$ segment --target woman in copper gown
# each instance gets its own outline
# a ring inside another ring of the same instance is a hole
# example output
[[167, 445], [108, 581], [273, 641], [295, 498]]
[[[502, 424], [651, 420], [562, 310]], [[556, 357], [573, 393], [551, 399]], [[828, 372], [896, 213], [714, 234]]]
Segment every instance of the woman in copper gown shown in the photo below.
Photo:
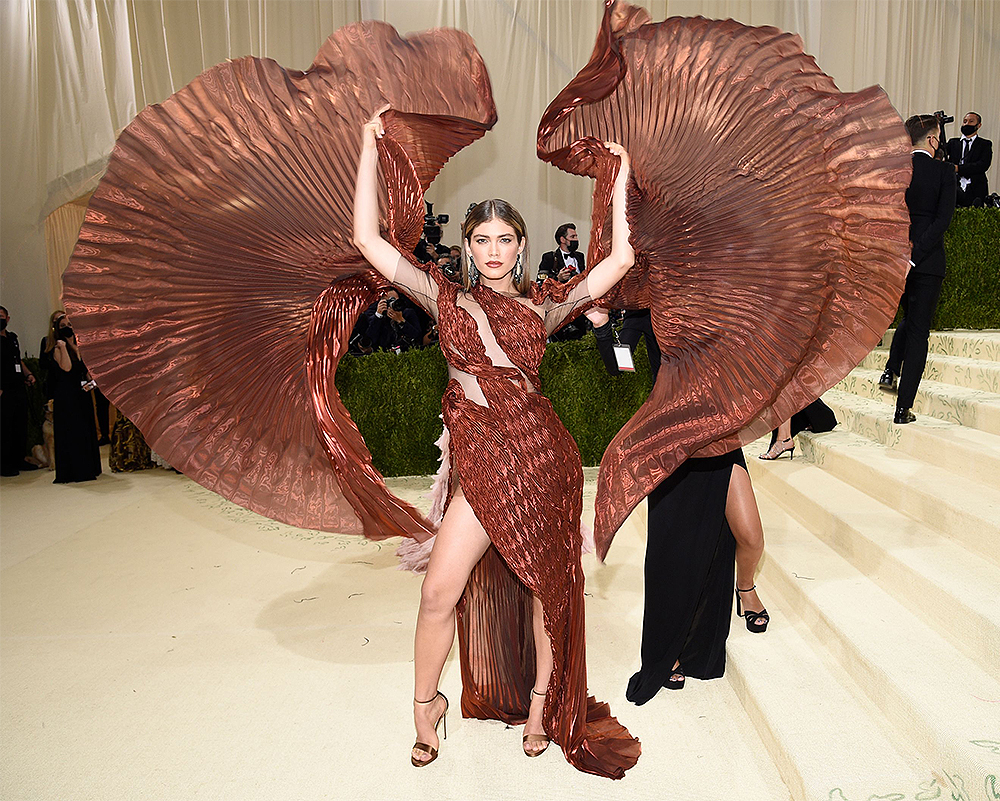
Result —
[[[214, 66], [164, 102], [144, 109], [119, 137], [105, 176], [93, 196], [64, 283], [64, 298], [93, 374], [157, 452], [192, 479], [249, 509], [293, 525], [383, 539], [400, 535], [425, 543], [437, 525], [389, 493], [335, 388], [334, 377], [355, 321], [383, 282], [351, 243], [353, 167], [362, 149], [360, 130], [376, 109], [391, 104], [377, 148], [384, 176], [384, 213], [376, 229], [400, 253], [409, 253], [420, 237], [424, 194], [447, 160], [491, 129], [497, 118], [486, 67], [468, 34], [443, 28], [402, 38], [388, 25], [367, 21], [335, 32], [307, 71], [286, 70], [270, 59], [240, 58]], [[631, 510], [689, 456], [721, 455], [763, 434], [842, 378], [880, 338], [897, 306], [906, 266], [909, 145], [898, 116], [878, 88], [843, 95], [804, 52], [797, 37], [737, 23], [675, 18], [653, 25], [643, 9], [608, 2], [592, 59], [548, 107], [538, 127], [538, 155], [561, 169], [596, 179], [588, 264], [608, 257], [622, 227], [607, 225], [620, 165], [596, 142], [619, 141], [629, 152], [628, 213], [636, 266], [607, 296], [616, 308], [648, 308], [665, 359], [650, 399], [610, 445], [601, 464], [594, 529], [599, 557]], [[541, 725], [580, 770], [619, 778], [638, 756], [638, 744], [585, 690], [582, 590], [578, 559], [578, 494], [569, 493], [557, 516], [515, 497], [536, 498], [531, 481], [545, 478], [533, 459], [548, 459], [560, 482], [578, 474], [575, 458], [534, 386], [547, 320], [589, 278], [535, 295], [531, 305], [481, 286], [461, 293], [428, 275], [425, 288], [452, 337], [443, 347], [457, 374], [444, 403], [454, 438], [461, 499], [448, 513], [480, 521], [491, 543], [480, 560], [461, 552], [471, 571], [458, 614], [464, 715], [526, 721], [530, 689], [545, 690]], [[547, 688], [540, 685], [532, 636], [534, 593], [540, 600], [554, 667]], [[420, 659], [427, 723], [440, 713], [431, 659]], [[390, 253], [382, 267], [395, 273], [400, 262]], [[421, 741], [435, 740], [421, 723]]]
[[[548, 335], [583, 305], [615, 285], [634, 262], [624, 204], [629, 172], [627, 153], [614, 143], [607, 148], [621, 159], [613, 194], [613, 243], [608, 257], [581, 278], [564, 285], [548, 284], [539, 292], [525, 270], [527, 237], [522, 217], [504, 200], [483, 201], [471, 210], [462, 228], [466, 255], [462, 287], [448, 279], [433, 264], [425, 274], [379, 233], [376, 140], [385, 134], [379, 115], [365, 126], [354, 204], [354, 243], [372, 266], [426, 309], [436, 319], [451, 377], [442, 402], [454, 466], [448, 507], [437, 533], [423, 585], [416, 628], [414, 718], [418, 738], [410, 758], [416, 767], [427, 765], [438, 756], [437, 724], [446, 714], [448, 701], [438, 690], [438, 681], [455, 636], [455, 609], [470, 587], [461, 612], [463, 639], [474, 633], [482, 650], [463, 659], [464, 713], [513, 721], [524, 716], [523, 686], [508, 669], [535, 662], [523, 738], [525, 755], [538, 756], [553, 738], [579, 768], [607, 773], [601, 749], [625, 747], [631, 752], [619, 769], [629, 767], [638, 755], [638, 744], [609, 716], [588, 714], [585, 670], [581, 550], [582, 467], [576, 446], [546, 398], [538, 393], [538, 371]], [[496, 610], [512, 603], [531, 615], [530, 642], [504, 641], [510, 628]]]

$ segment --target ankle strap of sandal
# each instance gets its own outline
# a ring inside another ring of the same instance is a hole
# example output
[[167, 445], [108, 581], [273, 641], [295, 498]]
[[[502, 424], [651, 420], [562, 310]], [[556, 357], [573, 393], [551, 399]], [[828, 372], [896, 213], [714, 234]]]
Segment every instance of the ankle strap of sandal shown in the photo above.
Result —
[[740, 589], [737, 585], [736, 590], [737, 592], [746, 593], [754, 590], [756, 585], [754, 584], [751, 588], [747, 589]]
[[543, 697], [547, 694], [547, 688], [544, 692], [539, 692], [533, 688], [531, 690], [531, 694], [538, 696]]
[[414, 703], [424, 705], [429, 704], [436, 700], [436, 698], [443, 695], [439, 690], [431, 699], [424, 701], [419, 700], [414, 697]]

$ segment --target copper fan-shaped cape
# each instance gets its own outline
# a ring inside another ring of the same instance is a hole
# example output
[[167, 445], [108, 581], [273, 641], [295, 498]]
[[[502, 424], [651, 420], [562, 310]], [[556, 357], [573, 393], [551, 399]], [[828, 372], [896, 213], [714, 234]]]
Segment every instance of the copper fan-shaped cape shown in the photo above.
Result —
[[432, 528], [414, 509], [390, 496], [332, 383], [356, 314], [370, 302], [379, 281], [351, 243], [353, 185], [364, 122], [386, 103], [395, 109], [384, 116], [387, 132], [379, 147], [389, 193], [382, 198], [389, 238], [406, 254], [420, 237], [423, 193], [447, 159], [491, 128], [497, 116], [486, 69], [470, 37], [456, 30], [435, 30], [403, 39], [388, 24], [369, 22], [343, 28], [330, 37], [307, 72], [287, 70], [268, 59], [242, 58], [213, 67], [160, 105], [148, 107], [119, 136], [107, 172], [92, 199], [64, 283], [64, 299], [92, 374], [115, 405], [138, 425], [156, 453], [197, 482], [250, 509], [290, 524], [378, 537], [403, 534], [426, 539]]
[[605, 301], [612, 306], [650, 308], [663, 362], [649, 399], [610, 444], [601, 463], [595, 529], [599, 555], [605, 555], [613, 535], [635, 505], [690, 455], [718, 455], [756, 438], [808, 404], [845, 375], [875, 346], [893, 317], [903, 286], [909, 251], [905, 190], [910, 176], [910, 144], [900, 119], [879, 87], [845, 95], [802, 49], [800, 38], [773, 29], [698, 18], [672, 18], [654, 25], [644, 10], [609, 2], [591, 60], [545, 111], [538, 130], [539, 157], [569, 172], [596, 176], [589, 263], [596, 264], [609, 248], [608, 212], [614, 166], [595, 158], [587, 137], [622, 142], [632, 159], [628, 214], [637, 265]]

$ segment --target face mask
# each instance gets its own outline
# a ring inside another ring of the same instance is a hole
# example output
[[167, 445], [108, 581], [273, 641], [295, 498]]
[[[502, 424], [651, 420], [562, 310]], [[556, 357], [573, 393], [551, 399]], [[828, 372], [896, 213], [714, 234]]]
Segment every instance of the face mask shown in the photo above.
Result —
[[573, 241], [568, 241], [566, 246], [569, 253], [574, 253], [578, 250], [579, 242], [575, 240]]
[[962, 125], [961, 128], [961, 133], [965, 136], [972, 136], [976, 131], [976, 126], [972, 125]]
[[58, 334], [59, 338], [64, 339], [68, 339], [72, 337], [74, 333], [72, 327], [60, 327]]
[[5, 330], [7, 326], [8, 322], [9, 321], [5, 318], [0, 318], [0, 330]]

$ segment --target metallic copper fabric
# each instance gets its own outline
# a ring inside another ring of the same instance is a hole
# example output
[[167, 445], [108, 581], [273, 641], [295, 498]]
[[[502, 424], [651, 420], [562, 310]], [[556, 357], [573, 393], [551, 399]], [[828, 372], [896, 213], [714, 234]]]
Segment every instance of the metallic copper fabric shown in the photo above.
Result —
[[[468, 400], [458, 380], [450, 380], [443, 402], [444, 420], [451, 434], [451, 456], [463, 491], [494, 546], [474, 569], [458, 615], [463, 683], [462, 709], [465, 716], [519, 722], [526, 720], [535, 673], [530, 594], [540, 598], [554, 663], [547, 690], [543, 720], [547, 734], [562, 747], [568, 761], [580, 770], [617, 779], [639, 759], [640, 743], [611, 715], [608, 707], [587, 696], [583, 577], [581, 562], [582, 469], [578, 449], [547, 399], [524, 385], [539, 386], [538, 369], [545, 349], [546, 333], [540, 316], [523, 304], [479, 285], [472, 293], [499, 344], [515, 368], [494, 366], [485, 349], [475, 319], [456, 303], [460, 289], [432, 268], [438, 287], [439, 330], [445, 354], [451, 366], [476, 377], [488, 406]], [[569, 294], [569, 284], [547, 290]]]
[[[145, 110], [123, 134], [90, 208], [65, 283], [65, 301], [94, 373], [107, 393], [168, 461], [209, 488], [256, 511], [291, 523], [382, 537], [402, 534], [424, 540], [433, 529], [414, 509], [390, 495], [336, 390], [333, 378], [355, 319], [384, 281], [370, 271], [350, 243], [351, 201], [362, 123], [385, 102], [391, 103], [379, 148], [385, 187], [385, 234], [406, 254], [421, 234], [423, 193], [446, 160], [493, 125], [496, 117], [486, 73], [469, 38], [455, 31], [435, 31], [401, 41], [388, 26], [368, 23], [341, 30], [328, 41], [310, 71], [294, 74], [267, 60], [244, 59], [215, 67], [162, 105]], [[585, 771], [619, 779], [638, 759], [640, 744], [587, 692], [580, 537], [582, 474], [577, 447], [543, 396], [528, 392], [522, 374], [536, 387], [547, 334], [538, 313], [481, 287], [476, 293], [500, 345], [520, 370], [493, 367], [471, 318], [455, 304], [457, 288], [432, 269], [441, 287], [441, 340], [451, 361], [477, 377], [491, 405], [469, 403], [453, 381], [443, 403], [452, 435], [452, 460], [465, 492], [495, 546], [476, 569], [460, 611], [464, 714], [523, 721], [534, 671], [531, 592], [541, 597], [555, 664], [545, 706], [545, 727], [572, 764]]]
[[[288, 71], [269, 59], [243, 58], [215, 66], [160, 105], [145, 108], [119, 137], [106, 174], [92, 199], [64, 283], [64, 301], [94, 377], [114, 404], [138, 426], [149, 444], [171, 464], [201, 484], [254, 511], [299, 526], [382, 537], [403, 533], [425, 539], [431, 529], [414, 509], [390, 497], [333, 385], [333, 375], [354, 319], [376, 280], [351, 242], [352, 197], [363, 122], [386, 103], [395, 110], [385, 116], [393, 153], [382, 152], [389, 191], [383, 198], [388, 234], [407, 253], [419, 238], [423, 192], [448, 158], [493, 126], [496, 116], [487, 71], [470, 37], [456, 30], [436, 30], [403, 39], [387, 24], [368, 22], [340, 29], [324, 44], [309, 71]], [[361, 273], [349, 304], [336, 305], [352, 292], [330, 287], [333, 280]]]
[[566, 171], [596, 177], [589, 262], [595, 264], [609, 249], [608, 211], [615, 166], [598, 155], [595, 139], [622, 142], [632, 158], [628, 213], [638, 263], [602, 305], [649, 309], [664, 361], [649, 399], [612, 442], [602, 459], [594, 534], [601, 557], [632, 508], [690, 455], [716, 456], [755, 439], [807, 405], [844, 376], [876, 345], [892, 318], [903, 287], [909, 249], [904, 193], [910, 176], [909, 138], [883, 91], [877, 87], [845, 95], [802, 49], [800, 38], [769, 28], [696, 18], [674, 18], [652, 25], [645, 10], [609, 2], [591, 60], [548, 107], [538, 129], [538, 155]]

